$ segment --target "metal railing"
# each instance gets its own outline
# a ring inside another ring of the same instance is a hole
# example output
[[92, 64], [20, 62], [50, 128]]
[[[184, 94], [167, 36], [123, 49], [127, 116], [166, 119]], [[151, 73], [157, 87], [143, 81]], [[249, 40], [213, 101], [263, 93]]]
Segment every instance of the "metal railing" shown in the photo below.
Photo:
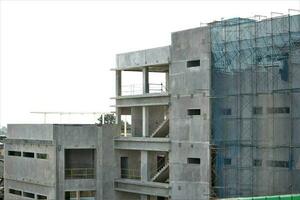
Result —
[[157, 161], [156, 168], [155, 166], [154, 170], [152, 170], [151, 174], [151, 178], [152, 178], [163, 168], [167, 165], [169, 161], [168, 158], [161, 158]]
[[141, 170], [135, 169], [122, 168], [121, 171], [121, 178], [132, 179], [139, 179], [141, 178], [140, 171]]
[[[143, 94], [143, 85], [137, 84], [132, 84], [130, 85], [122, 85], [122, 95], [126, 96], [127, 95], [138, 95]], [[149, 93], [163, 93], [168, 91], [166, 87], [163, 83], [149, 83]]]
[[68, 179], [94, 179], [95, 177], [95, 169], [93, 168], [67, 168], [69, 169], [65, 169], [65, 178]]

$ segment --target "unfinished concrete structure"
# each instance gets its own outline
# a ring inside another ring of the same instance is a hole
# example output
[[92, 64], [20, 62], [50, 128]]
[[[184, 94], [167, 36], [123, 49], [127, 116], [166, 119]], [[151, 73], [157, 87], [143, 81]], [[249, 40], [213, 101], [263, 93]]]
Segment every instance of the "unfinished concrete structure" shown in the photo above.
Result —
[[[130, 135], [125, 127], [125, 133], [114, 139], [118, 167], [119, 171], [115, 184], [118, 199], [157, 199], [188, 200], [295, 193], [300, 192], [300, 139], [299, 135], [300, 69], [300, 15], [292, 16], [288, 15], [266, 19], [248, 19], [238, 18], [213, 22], [206, 26], [172, 33], [172, 42], [171, 46], [126, 53], [117, 55], [116, 82], [116, 107], [118, 122], [124, 116], [131, 115], [131, 128]], [[138, 71], [142, 77], [142, 87], [132, 86], [129, 95], [122, 82], [122, 74], [129, 71]], [[160, 83], [150, 83], [149, 76], [155, 72], [165, 73], [166, 79], [159, 91], [152, 88]], [[134, 88], [143, 88], [135, 92]]]
[[110, 155], [113, 150], [112, 143], [113, 134], [117, 130], [112, 126], [105, 126], [99, 127], [95, 125], [66, 125], [35, 124], [31, 125], [8, 125], [8, 134], [5, 143], [5, 170], [4, 174], [5, 182], [5, 200], [20, 199], [75, 200], [80, 199], [90, 200], [95, 199], [114, 199], [113, 182], [114, 176], [114, 157], [105, 155]]
[[[126, 53], [117, 55], [116, 82], [116, 115], [118, 127], [109, 127], [58, 125], [10, 125], [5, 146], [5, 199], [22, 198], [50, 199], [157, 200], [206, 200], [212, 198], [222, 198], [267, 195], [300, 193], [300, 138], [299, 133], [300, 123], [300, 15], [291, 15], [264, 19], [248, 19], [238, 18], [213, 22], [206, 26], [172, 33], [172, 44], [168, 46]], [[126, 73], [140, 74], [140, 85], [124, 86], [124, 77]], [[157, 73], [162, 74], [162, 79], [158, 82], [152, 77]]]

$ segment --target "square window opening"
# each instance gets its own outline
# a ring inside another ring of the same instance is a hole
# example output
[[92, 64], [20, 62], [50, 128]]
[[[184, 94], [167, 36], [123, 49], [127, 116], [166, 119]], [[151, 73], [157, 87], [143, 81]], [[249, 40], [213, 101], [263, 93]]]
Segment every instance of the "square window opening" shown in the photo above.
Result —
[[32, 152], [23, 152], [23, 157], [34, 158], [34, 153]]
[[232, 160], [229, 158], [225, 158], [224, 161], [224, 165], [231, 165], [232, 164]]
[[199, 109], [188, 109], [187, 112], [188, 115], [201, 115], [201, 110]]
[[41, 195], [37, 195], [37, 199], [40, 200], [47, 200], [47, 196]]
[[9, 193], [12, 194], [20, 196], [22, 195], [22, 191], [13, 189], [9, 189]]
[[43, 153], [37, 153], [37, 155], [36, 155], [38, 159], [47, 159], [48, 157], [48, 155]]
[[21, 156], [21, 152], [19, 151], [8, 151], [8, 155], [11, 156], [19, 156], [20, 157]]
[[200, 65], [200, 60], [189, 60], [191, 61], [187, 61], [187, 68], [195, 67], [199, 67]]
[[34, 199], [35, 198], [35, 194], [28, 192], [23, 192], [23, 196], [25, 197]]
[[201, 163], [201, 159], [199, 158], [187, 158], [187, 163], [190, 164], [200, 164]]

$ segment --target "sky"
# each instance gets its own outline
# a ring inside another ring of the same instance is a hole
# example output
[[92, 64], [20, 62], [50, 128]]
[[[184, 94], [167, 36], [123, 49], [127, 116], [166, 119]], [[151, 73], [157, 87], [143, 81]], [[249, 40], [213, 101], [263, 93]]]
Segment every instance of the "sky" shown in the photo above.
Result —
[[[288, 14], [288, 9], [300, 9], [300, 0], [251, 0], [219, 1], [215, 0], [205, 1], [173, 1], [169, 0], [139, 1], [129, 1], [65, 0], [57, 1], [35, 0], [31, 1], [23, 0], [0, 0], [0, 84], [0, 126], [4, 126], [8, 123], [44, 123], [44, 118], [40, 115], [32, 114], [31, 112], [108, 112], [115, 110], [112, 106], [115, 102], [110, 98], [115, 96], [114, 72], [110, 70], [115, 67], [115, 55], [119, 53], [167, 45], [171, 45], [171, 32], [197, 27], [202, 23], [235, 17], [251, 17], [258, 14], [270, 17], [272, 12], [277, 12]], [[71, 122], [94, 123], [96, 116], [79, 115], [75, 116], [63, 116], [63, 122]], [[61, 116], [48, 117], [47, 123], [57, 123], [62, 122]], [[134, 79], [130, 76], [123, 81], [131, 83]]]

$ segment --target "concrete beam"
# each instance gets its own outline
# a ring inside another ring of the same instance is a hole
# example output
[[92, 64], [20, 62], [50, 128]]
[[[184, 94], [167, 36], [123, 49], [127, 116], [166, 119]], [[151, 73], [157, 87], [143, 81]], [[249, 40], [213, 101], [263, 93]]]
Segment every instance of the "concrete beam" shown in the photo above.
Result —
[[169, 192], [170, 188], [169, 184], [161, 183], [157, 183], [153, 182], [143, 181], [128, 179], [116, 179], [115, 182], [115, 190], [118, 191], [133, 193], [139, 194], [146, 195], [156, 196], [169, 197]]
[[169, 64], [170, 60], [170, 47], [168, 46], [163, 46], [165, 47], [161, 47], [143, 50], [138, 51], [119, 54], [116, 56], [117, 62], [117, 69], [122, 69], [120, 70], [131, 68], [138, 68], [143, 66], [164, 65]]
[[116, 137], [114, 140], [114, 147], [115, 149], [132, 150], [136, 150], [155, 151], [170, 151], [170, 139], [168, 138], [157, 138], [137, 137]]
[[152, 106], [165, 105], [169, 105], [170, 100], [169, 96], [170, 95], [165, 93], [162, 93], [158, 94], [147, 94], [143, 95], [125, 96], [115, 98], [116, 100], [116, 107], [127, 107], [146, 106]]

